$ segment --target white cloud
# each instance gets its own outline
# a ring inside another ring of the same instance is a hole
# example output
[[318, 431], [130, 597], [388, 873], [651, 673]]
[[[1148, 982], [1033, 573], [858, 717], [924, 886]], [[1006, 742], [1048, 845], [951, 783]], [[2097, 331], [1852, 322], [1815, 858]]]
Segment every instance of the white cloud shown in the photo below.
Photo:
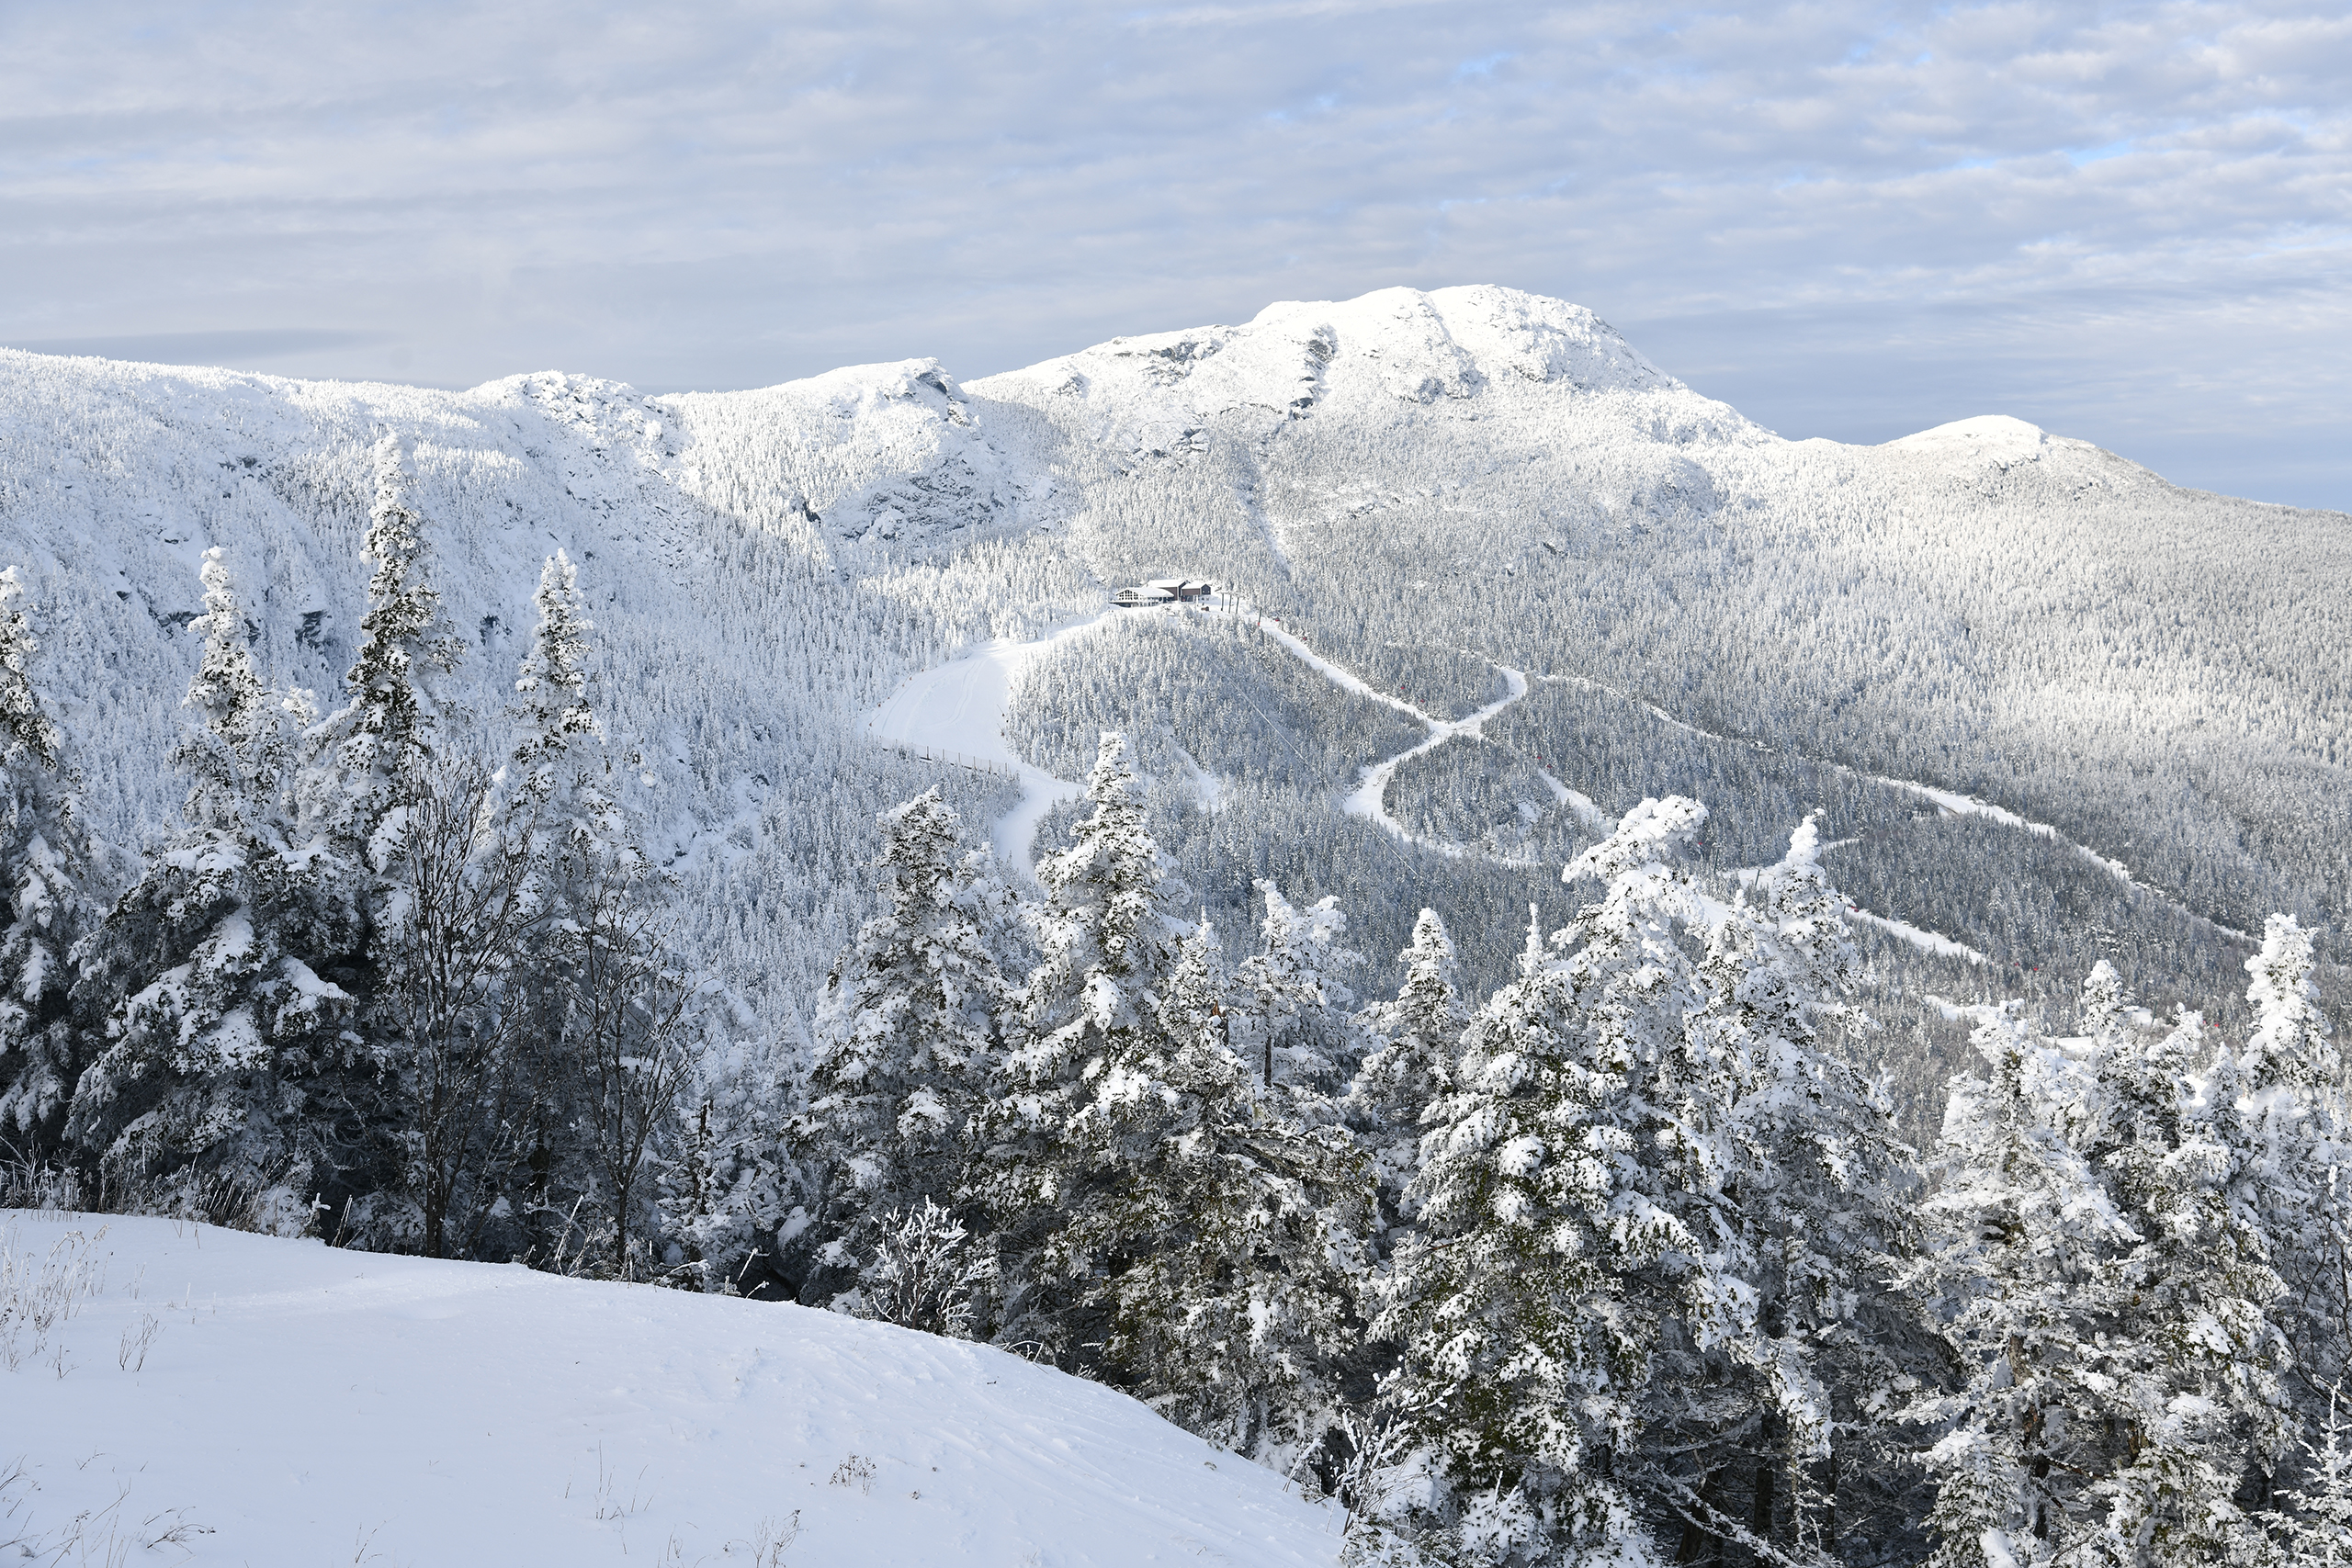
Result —
[[964, 376], [1011, 367], [1112, 334], [1248, 316], [1271, 299], [1488, 279], [1578, 299], [1621, 323], [1668, 367], [1786, 432], [1872, 438], [1995, 409], [2112, 445], [2186, 481], [2352, 507], [2352, 461], [2338, 451], [2351, 357], [2352, 21], [2336, 4], [1890, 6], [1816, 0], [1724, 15], [1634, 6], [1307, 4], [1261, 6], [695, 6], [13, 7], [0, 32], [0, 341], [302, 331], [248, 360], [269, 368], [462, 383], [553, 364], [659, 386], [757, 384], [852, 361], [934, 352]]

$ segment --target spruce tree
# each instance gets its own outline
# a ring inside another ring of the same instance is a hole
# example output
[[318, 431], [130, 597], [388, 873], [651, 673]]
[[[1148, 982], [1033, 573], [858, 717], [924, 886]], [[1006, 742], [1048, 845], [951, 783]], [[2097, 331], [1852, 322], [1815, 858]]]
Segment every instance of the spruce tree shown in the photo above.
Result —
[[65, 763], [63, 739], [35, 689], [32, 668], [38, 649], [17, 567], [0, 570], [0, 1153], [36, 1161], [59, 1152], [74, 1084], [83, 1065], [84, 1035], [73, 1006], [74, 947], [103, 917], [92, 846], [78, 815], [74, 781]]
[[[1962, 1371], [1959, 1392], [1917, 1402], [1913, 1416], [1951, 1423], [1927, 1458], [1939, 1492], [1928, 1521], [1939, 1539], [1931, 1562], [1974, 1568], [2075, 1561], [2143, 1568], [2255, 1559], [2264, 1548], [2259, 1526], [2236, 1499], [2249, 1471], [2267, 1471], [2288, 1442], [2278, 1383], [2288, 1348], [2267, 1312], [2280, 1287], [2251, 1206], [2245, 1140], [2232, 1126], [2240, 1097], [2195, 1077], [2206, 1049], [2195, 1013], [2166, 1032], [2136, 1029], [2111, 970], [2095, 970], [2082, 1012], [2096, 1030], [2086, 1053], [2045, 1041], [2014, 1004], [1988, 1014], [1976, 1037], [1991, 1073], [1953, 1083], [1942, 1145], [1943, 1184], [1927, 1208], [1939, 1242], [1905, 1273]], [[2233, 1068], [2226, 1052], [2215, 1059], [2211, 1078], [2226, 1085]]]
[[1281, 1469], [1319, 1450], [1337, 1416], [1340, 1368], [1358, 1337], [1357, 1307], [1373, 1217], [1371, 1172], [1344, 1129], [1299, 1121], [1289, 1095], [1269, 1091], [1226, 1045], [1216, 998], [1225, 985], [1216, 935], [1204, 919], [1179, 940], [1176, 962], [1162, 988], [1155, 1031], [1134, 1038], [1071, 1122], [1068, 1134], [1112, 1180], [1057, 1242], [1070, 1269], [1096, 1270], [1110, 1319], [1105, 1355], [1128, 1385], [1188, 1429]]
[[[1698, 976], [1703, 998], [1691, 1032], [1722, 1063], [1737, 1087], [1731, 1117], [1730, 1252], [1757, 1292], [1754, 1334], [1686, 1383], [1682, 1408], [1657, 1438], [1684, 1456], [1708, 1509], [1744, 1517], [1748, 1534], [1790, 1551], [1834, 1549], [1842, 1529], [1900, 1529], [1909, 1500], [1897, 1483], [1905, 1437], [1889, 1418], [1902, 1393], [1935, 1371], [1939, 1357], [1883, 1275], [1913, 1240], [1905, 1207], [1918, 1196], [1911, 1153], [1891, 1136], [1892, 1107], [1845, 1051], [1871, 1023], [1848, 999], [1856, 989], [1854, 953], [1843, 919], [1844, 902], [1819, 864], [1817, 822], [1811, 816], [1798, 828], [1781, 862], [1759, 872], [1709, 930]], [[1679, 1555], [1724, 1533], [1699, 1517], [1686, 1527]], [[1731, 1499], [1744, 1468], [1748, 1495], [1744, 1511]]]
[[497, 1213], [503, 1169], [540, 1122], [537, 1076], [518, 1070], [517, 1047], [534, 1013], [519, 965], [542, 940], [556, 910], [547, 889], [548, 844], [532, 809], [515, 810], [509, 777], [466, 733], [464, 713], [444, 710], [429, 677], [454, 668], [463, 645], [447, 633], [402, 450], [390, 436], [376, 448], [378, 486], [365, 547], [372, 569], [359, 648], [345, 682], [352, 701], [309, 733], [298, 791], [304, 833], [317, 840], [360, 887], [368, 919], [366, 1028], [396, 1067], [399, 1171], [352, 1216], [356, 1236], [368, 1246], [418, 1247], [433, 1257], [467, 1252], [481, 1241], [481, 1225]]
[[2312, 1419], [2352, 1371], [2352, 1199], [2347, 1199], [2344, 1164], [2352, 1144], [2352, 1125], [2347, 1125], [2341, 1060], [2327, 1020], [2317, 1006], [2312, 937], [2291, 916], [2274, 915], [2267, 921], [2262, 946], [2246, 963], [2253, 1027], [2243, 1049], [2217, 1064], [2205, 1095], [2217, 1115], [2227, 1110], [2254, 1222], [2269, 1236], [2288, 1292], [2279, 1314], [2293, 1345], [2301, 1406]]
[[1417, 918], [1409, 945], [1398, 955], [1407, 974], [1396, 997], [1366, 1010], [1365, 1027], [1374, 1046], [1359, 1069], [1350, 1092], [1350, 1115], [1374, 1164], [1389, 1244], [1413, 1212], [1407, 1194], [1419, 1166], [1423, 1114], [1452, 1087], [1456, 1051], [1469, 1016], [1460, 998], [1455, 953], [1445, 924], [1433, 909], [1423, 908]]
[[1642, 803], [1566, 873], [1601, 880], [1603, 895], [1546, 944], [1532, 921], [1519, 976], [1472, 1019], [1449, 1093], [1437, 1102], [1414, 1188], [1420, 1231], [1399, 1247], [1379, 1329], [1403, 1350], [1386, 1397], [1424, 1427], [1435, 1461], [1434, 1489], [1419, 1520], [1463, 1554], [1511, 1563], [1657, 1561], [1657, 1547], [1634, 1517], [1646, 1495], [1697, 1509], [1702, 1497], [1645, 1453], [1645, 1434], [1680, 1411], [1710, 1359], [1756, 1353], [1755, 1290], [1734, 1270], [1743, 1264], [1732, 1209], [1734, 1081], [1691, 1021], [1704, 1004], [1688, 927], [1698, 908], [1675, 855], [1705, 819], [1705, 808], [1679, 797]]
[[796, 1124], [796, 1136], [826, 1170], [826, 1202], [820, 1219], [832, 1265], [864, 1286], [877, 1255], [884, 1215], [913, 1211], [925, 1198], [953, 1207], [967, 1185], [967, 1154], [972, 1122], [997, 1068], [999, 1018], [1011, 998], [989, 947], [989, 935], [1002, 923], [1007, 894], [989, 871], [986, 850], [963, 851], [957, 815], [935, 788], [882, 815], [881, 870], [888, 909], [864, 926], [854, 945], [836, 965], [819, 1010], [808, 1104]]
[[971, 1177], [971, 1194], [991, 1216], [1004, 1295], [997, 1310], [998, 1334], [1009, 1341], [1040, 1343], [1057, 1352], [1084, 1337], [1071, 1334], [1083, 1284], [1068, 1279], [1061, 1258], [1048, 1251], [1061, 1215], [1082, 1206], [1108, 1178], [1067, 1144], [1063, 1133], [1125, 1041], [1157, 1026], [1149, 993], [1170, 967], [1173, 931], [1159, 891], [1165, 873], [1149, 833], [1124, 736], [1104, 732], [1085, 790], [1091, 811], [1073, 826], [1069, 846], [1043, 859], [1036, 869], [1046, 897], [1032, 919], [1041, 957], [1014, 998], [996, 1087], [975, 1131], [981, 1157]]
[[1065, 1349], [1100, 1345], [1100, 1369], [1190, 1429], [1259, 1459], [1289, 1461], [1318, 1450], [1335, 1414], [1338, 1364], [1353, 1341], [1352, 1318], [1372, 1219], [1370, 1174], [1343, 1128], [1304, 1125], [1224, 1043], [1230, 987], [1213, 929], [1178, 926], [1159, 894], [1161, 874], [1119, 737], [1105, 736], [1088, 791], [1095, 811], [1074, 829], [1072, 845], [1040, 866], [1049, 902], [1038, 924], [1045, 957], [1024, 988], [999, 1093], [978, 1122], [986, 1152], [977, 1186], [989, 1195], [1008, 1269], [1018, 1290], [1004, 1334]]
[[[372, 451], [376, 488], [362, 548], [370, 574], [358, 648], [344, 682], [350, 701], [305, 733], [296, 770], [296, 798], [300, 837], [334, 855], [355, 887], [382, 874], [397, 848], [401, 818], [394, 813], [426, 789], [425, 772], [443, 717], [430, 678], [453, 667], [464, 647], [448, 627], [431, 575], [422, 518], [410, 502], [409, 457], [396, 437], [386, 435]], [[379, 839], [389, 821], [392, 836]]]
[[356, 998], [329, 976], [344, 972], [359, 941], [359, 910], [333, 861], [300, 840], [290, 823], [290, 771], [300, 707], [290, 713], [257, 676], [245, 641], [246, 623], [220, 550], [202, 561], [204, 649], [184, 705], [203, 721], [175, 748], [175, 762], [189, 782], [180, 827], [86, 945], [80, 989], [105, 1016], [106, 1046], [78, 1083], [71, 1133], [78, 1143], [122, 1174], [188, 1183], [214, 1177], [252, 1194], [277, 1189], [273, 1223], [300, 1224], [309, 1200], [343, 1198], [339, 1176], [359, 1152], [346, 1145], [351, 1125], [376, 1112], [380, 1062], [348, 1027]]

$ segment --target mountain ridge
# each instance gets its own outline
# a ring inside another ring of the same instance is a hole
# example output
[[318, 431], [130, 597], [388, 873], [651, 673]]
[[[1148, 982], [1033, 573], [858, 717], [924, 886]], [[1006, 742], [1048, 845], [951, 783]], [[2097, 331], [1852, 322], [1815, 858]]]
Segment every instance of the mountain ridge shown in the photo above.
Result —
[[[386, 431], [409, 440], [448, 611], [473, 648], [454, 693], [496, 724], [540, 558], [560, 547], [580, 561], [600, 636], [600, 692], [618, 747], [639, 750], [650, 847], [711, 907], [702, 955], [747, 988], [768, 1029], [803, 1028], [808, 990], [861, 917], [871, 814], [939, 775], [863, 742], [855, 723], [909, 675], [1001, 637], [1021, 641], [1102, 608], [1120, 582], [1175, 571], [1225, 581], [1368, 680], [1483, 680], [1463, 658], [1603, 682], [1720, 736], [1988, 799], [2121, 862], [2223, 926], [2256, 931], [2267, 907], [2333, 918], [2330, 800], [2352, 755], [2352, 693], [2324, 671], [2345, 630], [2324, 585], [2352, 570], [2352, 519], [2188, 492], [2094, 445], [1984, 414], [1871, 447], [1780, 436], [1668, 375], [1584, 308], [1486, 286], [1271, 305], [1245, 323], [1128, 336], [967, 383], [928, 358], [851, 367], [748, 392], [643, 395], [619, 382], [541, 371], [454, 392], [0, 353], [0, 527], [49, 628], [47, 683], [91, 770], [94, 821], [126, 845], [153, 840], [178, 795], [164, 764], [192, 660], [197, 558], [216, 544], [252, 592], [256, 657], [279, 683], [333, 693], [353, 649], [369, 446]], [[1566, 715], [1514, 714], [1519, 745], [1561, 751]], [[948, 780], [971, 811], [992, 812], [989, 784]], [[1967, 942], [2018, 964], [2017, 941], [1972, 929]], [[1389, 943], [1385, 918], [1365, 917], [1367, 948]], [[1457, 700], [1434, 685], [1417, 697], [1434, 713]]]

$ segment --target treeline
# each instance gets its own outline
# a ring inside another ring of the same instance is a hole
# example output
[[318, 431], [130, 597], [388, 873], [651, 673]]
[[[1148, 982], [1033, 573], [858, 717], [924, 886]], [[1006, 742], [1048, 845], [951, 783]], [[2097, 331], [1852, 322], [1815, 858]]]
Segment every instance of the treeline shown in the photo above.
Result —
[[[1583, 901], [1560, 930], [1528, 927], [1516, 975], [1480, 1006], [1463, 997], [1446, 924], [1426, 910], [1414, 925], [1395, 997], [1357, 1005], [1343, 909], [1260, 883], [1261, 926], [1237, 949], [1175, 901], [1123, 739], [1107, 734], [1064, 842], [1038, 862], [1042, 896], [1015, 897], [934, 795], [889, 813], [880, 869], [888, 906], [842, 957], [825, 995], [814, 1067], [788, 1125], [800, 1197], [756, 1271], [803, 1302], [997, 1343], [1125, 1387], [1193, 1430], [1341, 1498], [1358, 1560], [1456, 1563], [2318, 1561], [2352, 1486], [2325, 1411], [2346, 1350], [2346, 1219], [2331, 1179], [2346, 1143], [2340, 1064], [2311, 997], [2309, 939], [2281, 916], [2250, 965], [2252, 1031], [2225, 1040], [2189, 1011], [2157, 1020], [2100, 966], [2079, 1000], [2083, 1034], [2057, 1039], [2015, 1004], [1973, 1010], [1977, 1071], [1956, 1079], [1940, 1142], [1926, 1160], [1896, 1141], [1883, 1092], [1851, 1063], [1873, 1023], [1853, 1002], [1858, 964], [1811, 821], [1730, 906], [1706, 897], [1689, 852], [1707, 813], [1683, 798], [1644, 802], [1566, 872]], [[699, 1279], [755, 1267], [705, 1253]]]
[[560, 551], [546, 563], [511, 712], [485, 716], [443, 700], [437, 688], [467, 648], [442, 613], [400, 447], [389, 438], [375, 452], [378, 482], [365, 545], [373, 570], [342, 705], [322, 716], [308, 691], [271, 689], [254, 668], [245, 612], [219, 549], [203, 558], [202, 657], [186, 701], [195, 718], [173, 757], [188, 787], [177, 831], [128, 867], [93, 838], [78, 809], [79, 773], [30, 680], [36, 646], [14, 570], [0, 578], [0, 711], [6, 721], [7, 928], [0, 947], [0, 1127], [23, 1189], [61, 1182], [87, 1201], [190, 1213], [371, 1248], [594, 1265], [621, 1278], [642, 1277], [654, 1242], [651, 1170], [673, 1136], [670, 1113], [733, 1022], [715, 987], [679, 961], [672, 885], [639, 847], [628, 804], [644, 759], [608, 750], [588, 696], [589, 626], [573, 564]]
[[2311, 995], [2311, 942], [2291, 917], [2274, 918], [2249, 968], [2251, 1031], [2226, 1039], [2188, 1010], [2158, 1020], [2098, 965], [2079, 999], [2081, 1035], [2056, 1038], [2016, 1003], [1973, 1010], [1977, 1070], [1955, 1079], [1941, 1139], [1925, 1160], [1896, 1140], [1884, 1092], [1852, 1062], [1874, 1023], [1854, 1002], [1858, 964], [1811, 820], [1728, 907], [1705, 896], [1690, 855], [1707, 812], [1685, 798], [1643, 801], [1565, 873], [1583, 901], [1560, 930], [1528, 926], [1516, 975], [1480, 1006], [1463, 997], [1446, 923], [1420, 913], [1394, 998], [1356, 1005], [1344, 911], [1259, 883], [1262, 923], [1238, 952], [1176, 902], [1124, 740], [1106, 734], [1064, 843], [1039, 860], [1040, 897], [1016, 897], [933, 794], [889, 813], [880, 868], [888, 901], [828, 983], [814, 1067], [790, 1125], [804, 1194], [763, 1268], [801, 1301], [1002, 1345], [1124, 1387], [1192, 1429], [1341, 1499], [1353, 1561], [1442, 1563], [2324, 1562], [2352, 1505], [2352, 1464], [2328, 1400], [2346, 1371], [2349, 1226], [2334, 1181], [2347, 1142], [2339, 1060]]

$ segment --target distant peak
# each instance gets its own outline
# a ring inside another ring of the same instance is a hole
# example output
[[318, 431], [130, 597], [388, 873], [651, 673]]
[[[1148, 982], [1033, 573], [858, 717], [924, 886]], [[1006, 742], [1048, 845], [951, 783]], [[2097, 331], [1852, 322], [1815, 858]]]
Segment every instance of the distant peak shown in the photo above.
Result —
[[1886, 446], [1898, 449], [1936, 452], [1974, 452], [1988, 456], [2006, 456], [2039, 448], [2052, 438], [2035, 424], [2006, 415], [1982, 415], [1952, 422], [1885, 443]]

